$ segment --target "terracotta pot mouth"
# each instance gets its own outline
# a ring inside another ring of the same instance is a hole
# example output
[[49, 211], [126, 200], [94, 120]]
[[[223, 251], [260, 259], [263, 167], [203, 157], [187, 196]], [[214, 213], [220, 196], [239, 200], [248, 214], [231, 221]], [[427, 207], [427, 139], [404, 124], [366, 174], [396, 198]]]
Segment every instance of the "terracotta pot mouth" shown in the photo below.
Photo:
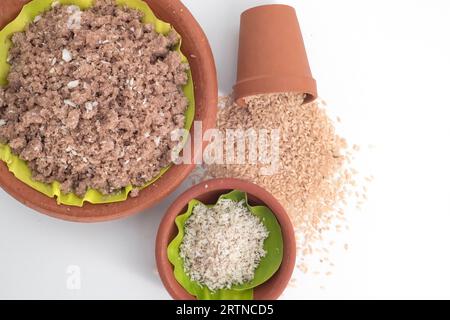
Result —
[[311, 102], [318, 96], [316, 82], [312, 76], [300, 28], [295, 9], [289, 5], [276, 4], [272, 5], [264, 5], [251, 8], [242, 13], [241, 20], [238, 61], [236, 84], [233, 88], [233, 97], [238, 105], [244, 106], [246, 97], [264, 94], [283, 93], [294, 93], [305, 94], [305, 103]]
[[276, 217], [281, 227], [284, 245], [283, 250], [283, 260], [279, 269], [268, 281], [254, 289], [254, 300], [275, 300], [281, 295], [287, 286], [292, 275], [295, 266], [296, 252], [296, 243], [294, 229], [290, 219], [286, 212], [279, 202], [268, 192], [264, 189], [252, 183], [237, 179], [215, 179], [206, 181], [192, 187], [178, 197], [169, 208], [162, 220], [159, 228], [156, 240], [156, 248], [155, 252], [158, 271], [164, 285], [171, 297], [176, 300], [195, 300], [196, 298], [188, 293], [177, 281], [173, 272], [174, 268], [168, 259], [167, 248], [170, 243], [178, 233], [175, 221], [177, 216], [184, 213], [190, 200], [196, 199], [207, 204], [214, 204], [220, 196], [233, 190], [239, 190], [247, 193], [250, 205], [264, 205], [271, 209], [273, 213]]
[[[55, 199], [46, 196], [23, 183], [12, 174], [4, 163], [0, 160], [0, 186], [13, 197], [25, 205], [37, 211], [55, 218], [77, 222], [99, 222], [123, 218], [142, 211], [156, 205], [176, 189], [188, 176], [195, 167], [194, 164], [173, 165], [162, 177], [153, 184], [142, 190], [137, 198], [129, 198], [122, 202], [107, 204], [95, 204], [86, 203], [82, 208], [63, 205], [58, 205]], [[201, 121], [203, 133], [207, 130], [215, 126], [218, 96], [217, 76], [213, 55], [207, 38], [200, 26], [186, 7], [179, 0], [145, 0], [158, 18], [171, 24], [181, 36], [182, 40], [181, 50], [188, 59], [191, 68], [195, 90], [194, 91], [196, 104], [195, 121]], [[28, 1], [0, 1], [0, 29], [16, 17], [20, 10]], [[194, 146], [194, 142], [192, 140], [192, 161], [202, 150]], [[202, 147], [206, 146], [206, 142]]]
[[250, 79], [239, 82], [234, 86], [233, 97], [234, 101], [243, 108], [246, 104], [244, 99], [248, 97], [266, 94], [293, 93], [305, 94], [304, 103], [309, 103], [316, 99], [317, 92], [310, 88], [316, 88], [316, 81], [312, 78], [298, 78], [300, 77], [285, 75], [287, 76], [265, 76], [254, 79]]

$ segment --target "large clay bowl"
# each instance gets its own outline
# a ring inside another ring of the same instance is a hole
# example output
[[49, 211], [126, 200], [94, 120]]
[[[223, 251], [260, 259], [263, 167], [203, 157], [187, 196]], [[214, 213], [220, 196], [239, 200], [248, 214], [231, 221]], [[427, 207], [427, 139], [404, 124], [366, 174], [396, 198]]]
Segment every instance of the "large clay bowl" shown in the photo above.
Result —
[[281, 266], [278, 270], [268, 281], [254, 289], [254, 300], [275, 300], [281, 295], [287, 286], [294, 270], [296, 257], [296, 243], [294, 229], [290, 219], [283, 207], [271, 194], [262, 188], [252, 183], [236, 179], [214, 179], [199, 184], [191, 188], [177, 198], [168, 210], [161, 223], [158, 232], [156, 242], [156, 259], [158, 271], [164, 285], [169, 293], [174, 299], [181, 300], [191, 300], [196, 298], [190, 294], [176, 281], [173, 271], [173, 267], [168, 259], [167, 252], [167, 248], [178, 232], [175, 222], [177, 216], [186, 212], [189, 200], [196, 199], [206, 204], [214, 204], [222, 194], [225, 194], [233, 190], [239, 190], [247, 193], [250, 205], [264, 205], [271, 209], [280, 224], [283, 237], [283, 258]]
[[[170, 170], [166, 173], [155, 183], [141, 191], [137, 198], [130, 198], [123, 202], [97, 205], [86, 204], [81, 208], [62, 205], [58, 205], [55, 199], [50, 198], [36, 191], [18, 180], [9, 171], [4, 162], [0, 161], [0, 186], [7, 192], [23, 204], [40, 212], [56, 218], [79, 222], [96, 222], [122, 218], [134, 214], [157, 204], [178, 187], [194, 168], [194, 164], [172, 166]], [[195, 121], [202, 121], [203, 132], [215, 125], [217, 109], [217, 79], [214, 59], [207, 39], [201, 28], [187, 8], [179, 0], [145, 0], [159, 18], [172, 24], [181, 36], [183, 40], [182, 45], [182, 51], [189, 60], [192, 71], [195, 90], [196, 108]], [[0, 29], [16, 17], [25, 3], [29, 2], [25, 0], [1, 0], [0, 5]], [[192, 148], [192, 157], [203, 151]]]

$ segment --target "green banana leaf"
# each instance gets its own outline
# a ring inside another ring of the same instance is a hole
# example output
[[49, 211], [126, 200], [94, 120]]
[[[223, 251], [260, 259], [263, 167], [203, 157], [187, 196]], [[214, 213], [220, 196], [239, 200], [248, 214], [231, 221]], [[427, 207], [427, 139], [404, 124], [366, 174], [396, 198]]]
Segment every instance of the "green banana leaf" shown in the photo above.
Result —
[[[9, 146], [4, 144], [0, 144], [0, 160], [7, 164], [9, 171], [13, 173], [15, 177], [35, 190], [40, 192], [51, 198], [55, 197], [58, 204], [81, 207], [87, 202], [94, 204], [104, 204], [125, 201], [129, 193], [133, 188], [130, 184], [119, 193], [111, 195], [103, 195], [97, 190], [89, 189], [82, 199], [73, 193], [67, 194], [63, 194], [60, 188], [60, 184], [56, 181], [50, 184], [46, 184], [33, 180], [31, 171], [26, 162], [20, 159], [17, 155], [13, 154]], [[23, 6], [19, 15], [10, 23], [0, 31], [0, 86], [6, 86], [10, 67], [7, 61], [8, 53], [12, 45], [11, 38], [14, 33], [24, 31], [28, 24], [32, 22], [35, 17], [50, 9], [52, 4], [56, 0], [34, 0]], [[116, 0], [117, 5], [124, 6], [139, 10], [144, 13], [143, 23], [151, 23], [155, 25], [155, 29], [158, 33], [166, 35], [173, 29], [170, 24], [160, 20], [156, 17], [147, 4], [147, 3], [141, 0]], [[189, 131], [192, 125], [195, 115], [195, 109], [194, 88], [191, 71], [188, 71], [188, 82], [183, 88], [183, 92], [190, 102], [185, 114], [186, 119], [184, 128]], [[59, 0], [58, 2], [63, 5], [78, 5], [82, 10], [93, 6], [94, 0]], [[147, 187], [155, 182], [165, 173], [170, 169], [171, 165], [161, 170], [159, 174], [140, 189]], [[188, 61], [181, 51], [181, 42], [175, 49], [182, 57], [182, 61], [187, 63]], [[188, 136], [185, 136], [183, 141], [186, 142]]]
[[[253, 300], [253, 289], [270, 279], [280, 267], [283, 257], [283, 240], [280, 226], [276, 218], [270, 209], [264, 206], [249, 206], [248, 201], [247, 194], [239, 190], [235, 190], [227, 194], [222, 195], [219, 199], [229, 199], [238, 202], [244, 200], [246, 205], [253, 214], [259, 218], [269, 232], [269, 236], [264, 242], [264, 248], [268, 254], [261, 260], [259, 265], [255, 271], [255, 275], [253, 280], [238, 286], [234, 286], [230, 289], [224, 289], [213, 292], [205, 286], [191, 280], [184, 270], [184, 265], [183, 260], [180, 256], [180, 246], [183, 240], [185, 223], [192, 214], [195, 206], [202, 202], [194, 199], [189, 202], [187, 211], [183, 214], [178, 216], [175, 221], [178, 228], [178, 234], [169, 245], [167, 251], [168, 257], [174, 268], [174, 275], [176, 279], [188, 293], [196, 297], [200, 300]], [[215, 205], [208, 205], [209, 208]]]

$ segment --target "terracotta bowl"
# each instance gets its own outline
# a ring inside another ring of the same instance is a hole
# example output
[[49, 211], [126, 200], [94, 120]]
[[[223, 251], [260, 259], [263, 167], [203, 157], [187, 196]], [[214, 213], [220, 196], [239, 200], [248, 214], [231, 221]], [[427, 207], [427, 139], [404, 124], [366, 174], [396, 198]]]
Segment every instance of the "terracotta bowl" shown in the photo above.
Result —
[[[16, 179], [9, 171], [4, 162], [0, 161], [0, 186], [7, 192], [23, 204], [40, 212], [61, 219], [79, 222], [94, 222], [110, 220], [128, 216], [155, 205], [177, 188], [193, 169], [195, 165], [180, 165], [174, 166], [155, 183], [141, 191], [138, 198], [130, 198], [123, 202], [111, 204], [92, 205], [87, 203], [81, 208], [62, 205], [58, 205], [55, 200], [40, 193]], [[159, 18], [172, 24], [182, 37], [182, 51], [187, 57], [191, 66], [195, 90], [196, 108], [195, 121], [202, 121], [203, 132], [210, 128], [214, 127], [216, 118], [218, 93], [216, 72], [214, 60], [207, 38], [201, 28], [187, 8], [179, 0], [146, 0], [150, 7]], [[16, 17], [24, 4], [29, 1], [23, 0], [1, 0], [0, 5], [0, 29]], [[192, 144], [193, 158], [203, 150], [195, 150]]]
[[296, 252], [296, 241], [293, 227], [289, 217], [284, 209], [278, 201], [267, 191], [256, 185], [242, 180], [234, 179], [214, 179], [199, 184], [191, 188], [177, 198], [177, 200], [170, 206], [161, 223], [158, 232], [156, 242], [156, 259], [158, 271], [164, 285], [173, 298], [179, 300], [192, 300], [196, 298], [189, 294], [176, 280], [173, 273], [173, 265], [169, 262], [167, 254], [167, 248], [178, 232], [175, 222], [177, 216], [186, 212], [189, 200], [196, 199], [206, 204], [214, 204], [220, 196], [233, 190], [239, 190], [247, 193], [250, 205], [264, 205], [271, 209], [280, 224], [283, 236], [284, 248], [282, 264], [273, 277], [263, 284], [254, 289], [254, 300], [275, 300], [280, 296], [288, 284], [295, 266]]

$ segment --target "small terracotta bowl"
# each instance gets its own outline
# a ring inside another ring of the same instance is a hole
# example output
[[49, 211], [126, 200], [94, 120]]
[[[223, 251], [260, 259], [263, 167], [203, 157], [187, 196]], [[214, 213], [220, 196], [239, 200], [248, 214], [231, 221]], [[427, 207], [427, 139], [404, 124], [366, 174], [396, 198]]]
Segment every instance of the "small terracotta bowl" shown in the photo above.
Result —
[[[141, 191], [138, 198], [129, 198], [125, 201], [111, 204], [104, 204], [94, 205], [87, 203], [81, 208], [62, 205], [58, 205], [55, 199], [47, 197], [18, 180], [9, 171], [4, 162], [0, 161], [0, 187], [22, 203], [42, 213], [61, 219], [79, 222], [94, 222], [110, 220], [125, 217], [153, 206], [162, 200], [178, 187], [189, 174], [195, 166], [194, 164], [172, 166], [158, 181]], [[195, 121], [202, 121], [202, 128], [203, 132], [215, 126], [218, 99], [217, 78], [214, 60], [207, 38], [201, 28], [187, 8], [179, 0], [145, 0], [158, 18], [171, 24], [182, 37], [182, 51], [189, 61], [193, 77], [196, 104]], [[1, 0], [0, 5], [0, 30], [16, 17], [27, 0]], [[192, 144], [192, 159], [195, 159], [202, 150], [195, 149]]]
[[267, 191], [256, 185], [242, 180], [234, 179], [214, 179], [199, 184], [189, 189], [177, 198], [165, 214], [159, 228], [156, 241], [156, 259], [158, 271], [164, 285], [172, 297], [177, 300], [195, 300], [196, 298], [188, 293], [177, 281], [174, 276], [173, 270], [173, 266], [168, 259], [167, 252], [167, 248], [170, 243], [178, 233], [178, 231], [175, 221], [177, 216], [186, 212], [189, 200], [196, 199], [206, 204], [214, 204], [222, 194], [225, 194], [233, 190], [239, 190], [247, 193], [250, 205], [264, 205], [271, 209], [278, 220], [282, 231], [284, 247], [282, 264], [277, 272], [268, 281], [254, 289], [254, 300], [275, 300], [280, 296], [288, 284], [295, 266], [296, 252], [296, 243], [294, 231], [291, 221], [285, 210], [277, 200]]

